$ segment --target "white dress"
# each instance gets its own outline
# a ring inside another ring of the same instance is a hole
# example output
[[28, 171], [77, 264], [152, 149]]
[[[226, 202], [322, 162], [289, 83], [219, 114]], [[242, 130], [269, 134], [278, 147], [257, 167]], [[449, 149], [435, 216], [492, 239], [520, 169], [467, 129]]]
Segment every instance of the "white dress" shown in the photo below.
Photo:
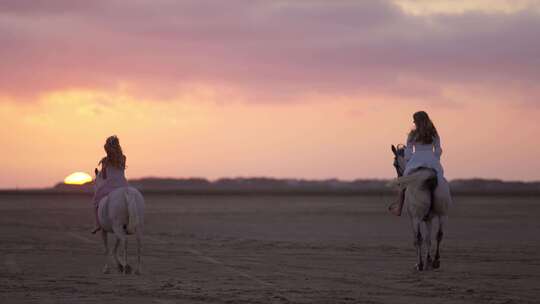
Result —
[[405, 171], [403, 175], [407, 175], [416, 169], [422, 167], [432, 168], [437, 172], [439, 183], [444, 179], [444, 171], [440, 162], [440, 158], [442, 153], [440, 138], [435, 136], [433, 139], [433, 143], [429, 144], [418, 143], [409, 137], [407, 140], [407, 145], [405, 151], [405, 158], [407, 162]]

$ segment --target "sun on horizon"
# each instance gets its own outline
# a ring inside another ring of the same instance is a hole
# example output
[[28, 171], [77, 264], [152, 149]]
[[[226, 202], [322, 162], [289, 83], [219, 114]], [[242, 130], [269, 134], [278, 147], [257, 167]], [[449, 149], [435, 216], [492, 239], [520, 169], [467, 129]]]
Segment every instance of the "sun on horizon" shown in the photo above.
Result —
[[84, 172], [74, 172], [66, 177], [64, 180], [65, 185], [66, 184], [75, 185], [82, 185], [84, 184], [92, 181], [92, 177], [88, 174]]

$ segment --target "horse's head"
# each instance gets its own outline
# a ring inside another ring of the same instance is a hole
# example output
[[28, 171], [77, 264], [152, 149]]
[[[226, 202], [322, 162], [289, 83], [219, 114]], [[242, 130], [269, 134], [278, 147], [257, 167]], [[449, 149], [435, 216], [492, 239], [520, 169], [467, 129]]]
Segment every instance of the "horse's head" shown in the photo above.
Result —
[[405, 156], [405, 150], [406, 146], [400, 144], [396, 146], [392, 145], [391, 148], [394, 155], [394, 160], [393, 165], [396, 169], [396, 170], [398, 177], [402, 176], [405, 170], [406, 163]]
[[96, 190], [100, 188], [103, 184], [104, 181], [102, 175], [101, 171], [96, 168], [95, 167], [94, 174], [95, 172], [95, 177], [94, 182], [95, 182], [94, 186]]

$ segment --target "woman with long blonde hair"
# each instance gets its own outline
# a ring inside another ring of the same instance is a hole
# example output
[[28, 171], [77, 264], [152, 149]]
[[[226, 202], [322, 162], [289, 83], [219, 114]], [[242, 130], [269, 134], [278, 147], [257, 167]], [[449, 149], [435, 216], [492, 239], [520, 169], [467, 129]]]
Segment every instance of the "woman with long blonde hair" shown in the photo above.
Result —
[[104, 147], [106, 154], [106, 156], [102, 158], [97, 166], [101, 165], [101, 169], [99, 173], [103, 179], [103, 183], [96, 189], [93, 201], [94, 205], [95, 219], [95, 226], [91, 233], [95, 233], [101, 229], [97, 213], [99, 201], [115, 189], [128, 186], [128, 184], [125, 176], [126, 162], [126, 157], [123, 153], [118, 137], [114, 135], [107, 138]]
[[[407, 143], [405, 151], [405, 159], [407, 162], [403, 175], [408, 175], [415, 170], [419, 168], [433, 168], [437, 173], [438, 180], [441, 181], [444, 177], [444, 171], [440, 161], [442, 153], [441, 142], [438, 132], [426, 111], [417, 111], [413, 116], [414, 127], [409, 133], [407, 139]], [[397, 216], [401, 216], [404, 201], [405, 191], [404, 189], [400, 191], [398, 201], [390, 205], [388, 209], [393, 214]]]

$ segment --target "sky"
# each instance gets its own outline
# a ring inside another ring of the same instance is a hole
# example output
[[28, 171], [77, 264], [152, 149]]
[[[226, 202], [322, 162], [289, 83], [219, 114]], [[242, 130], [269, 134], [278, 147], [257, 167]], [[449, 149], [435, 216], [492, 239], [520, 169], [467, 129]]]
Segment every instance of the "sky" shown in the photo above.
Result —
[[103, 145], [106, 137], [116, 133], [127, 156], [127, 178], [154, 177], [203, 177], [208, 178], [261, 176], [320, 179], [392, 178], [394, 174], [390, 145], [404, 142], [412, 124], [412, 113], [427, 110], [440, 133], [443, 151], [442, 162], [448, 179], [479, 177], [530, 181], [540, 179], [540, 1], [517, 0], [396, 0], [392, 1], [252, 0], [137, 0], [56, 1], [0, 0], [0, 160], [2, 164], [0, 188], [49, 187], [75, 171], [91, 172], [104, 154]]

